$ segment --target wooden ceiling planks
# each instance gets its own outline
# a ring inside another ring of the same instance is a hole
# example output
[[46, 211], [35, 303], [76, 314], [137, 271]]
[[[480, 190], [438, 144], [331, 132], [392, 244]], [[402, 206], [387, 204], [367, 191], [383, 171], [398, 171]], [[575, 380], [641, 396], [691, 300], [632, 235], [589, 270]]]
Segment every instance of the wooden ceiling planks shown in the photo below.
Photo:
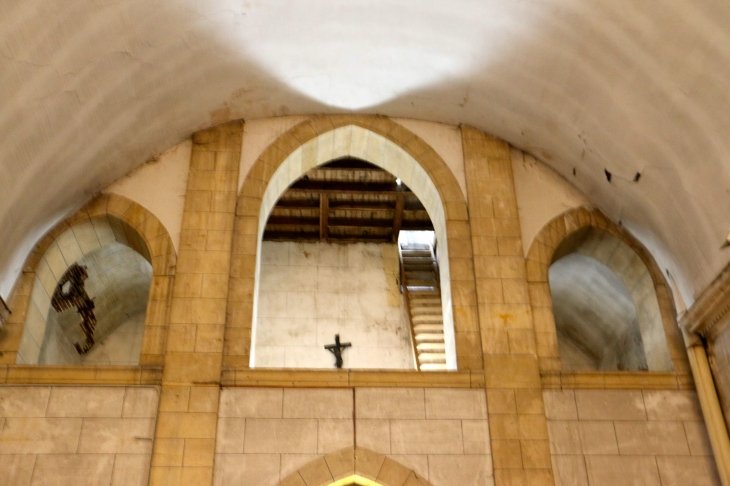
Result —
[[395, 176], [376, 166], [360, 160], [348, 158], [334, 161], [309, 171], [284, 192], [270, 213], [264, 232], [264, 240], [277, 241], [313, 241], [372, 242], [396, 242], [400, 230], [434, 230], [424, 206], [406, 185], [397, 180]]

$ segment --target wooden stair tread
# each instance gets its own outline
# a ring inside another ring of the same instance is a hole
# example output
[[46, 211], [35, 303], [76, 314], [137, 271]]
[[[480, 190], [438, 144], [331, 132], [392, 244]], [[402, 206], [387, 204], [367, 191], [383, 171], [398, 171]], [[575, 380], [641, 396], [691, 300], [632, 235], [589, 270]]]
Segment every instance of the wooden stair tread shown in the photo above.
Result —
[[422, 371], [446, 371], [447, 369], [446, 365], [444, 362], [443, 364], [439, 363], [425, 363], [419, 366]]

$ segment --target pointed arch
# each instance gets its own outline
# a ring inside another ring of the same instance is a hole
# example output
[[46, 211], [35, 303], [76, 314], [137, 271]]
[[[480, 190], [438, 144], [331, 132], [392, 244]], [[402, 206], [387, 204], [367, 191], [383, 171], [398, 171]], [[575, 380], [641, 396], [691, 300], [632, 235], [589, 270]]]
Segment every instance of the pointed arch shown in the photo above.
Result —
[[348, 447], [315, 459], [288, 476], [280, 482], [277, 486], [317, 486], [324, 484], [331, 486], [347, 486], [351, 485], [368, 486], [433, 486], [429, 482], [422, 478], [411, 469], [390, 458], [368, 449], [357, 447]]
[[[482, 368], [480, 340], [473, 336], [479, 332], [473, 272], [466, 271], [472, 258], [471, 243], [466, 200], [454, 175], [440, 156], [424, 141], [402, 126], [385, 117], [341, 115], [337, 116], [317, 116], [300, 123], [274, 141], [259, 157], [246, 176], [237, 202], [224, 355], [224, 361], [228, 366], [249, 367], [251, 358], [256, 309], [255, 299], [262, 232], [270, 209], [287, 186], [307, 170], [339, 157], [350, 156], [363, 159], [387, 170], [402, 179], [422, 201], [432, 219], [441, 248], [448, 257], [441, 262], [443, 307], [447, 349], [453, 350], [446, 360], [450, 369], [458, 369]], [[447, 321], [453, 322], [452, 326], [446, 326]]]
[[[3, 361], [9, 364], [15, 364], [23, 339], [30, 335], [28, 327], [28, 312], [34, 297], [34, 289], [38, 284], [38, 270], [50, 248], [66, 236], [73, 235], [84, 227], [97, 231], [106, 231], [108, 240], [129, 246], [149, 262], [152, 268], [152, 279], [150, 293], [147, 304], [143, 341], [139, 365], [163, 365], [167, 333], [166, 315], [176, 263], [176, 253], [171, 239], [165, 227], [153, 213], [137, 203], [123, 196], [111, 193], [102, 193], [94, 198], [78, 211], [55, 226], [35, 245], [24, 264], [22, 273], [11, 297], [11, 307], [14, 311], [10, 321], [12, 327], [3, 341]], [[91, 252], [93, 248], [86, 251], [81, 250], [81, 256]], [[51, 272], [49, 278], [58, 280]]]
[[662, 324], [663, 340], [666, 344], [668, 356], [662, 357], [663, 350], [659, 350], [658, 361], [669, 360], [676, 371], [687, 370], [686, 356], [677, 324], [674, 303], [671, 290], [659, 267], [650, 253], [634, 236], [608, 219], [601, 211], [592, 206], [582, 206], [567, 211], [556, 217], [546, 224], [535, 237], [526, 258], [529, 293], [535, 326], [537, 350], [541, 371], [558, 371], [562, 369], [557, 340], [557, 331], [554, 319], [549, 282], [549, 268], [552, 263], [567, 253], [571, 238], [592, 228], [607, 234], [618, 240], [642, 263], [646, 270], [645, 278], [650, 280], [656, 295], [656, 303]]

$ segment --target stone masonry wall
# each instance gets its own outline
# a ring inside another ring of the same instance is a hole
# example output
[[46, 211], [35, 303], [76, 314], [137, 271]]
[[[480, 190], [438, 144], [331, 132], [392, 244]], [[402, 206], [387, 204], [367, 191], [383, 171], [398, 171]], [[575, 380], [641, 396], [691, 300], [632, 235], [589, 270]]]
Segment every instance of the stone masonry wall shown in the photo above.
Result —
[[696, 393], [687, 391], [595, 390], [545, 390], [544, 396], [556, 486], [712, 486], [720, 484]]
[[151, 387], [113, 387], [9, 386], [0, 388], [0, 484], [11, 486], [147, 486], [159, 395], [158, 389]]
[[483, 390], [414, 388], [404, 389], [369, 388], [349, 389], [288, 389], [224, 388], [221, 394], [216, 449], [216, 461], [213, 485], [220, 486], [238, 484], [256, 486], [274, 486], [294, 471], [328, 453], [354, 446], [366, 448], [390, 457], [429, 481], [435, 486], [493, 486], [493, 480], [486, 398]]

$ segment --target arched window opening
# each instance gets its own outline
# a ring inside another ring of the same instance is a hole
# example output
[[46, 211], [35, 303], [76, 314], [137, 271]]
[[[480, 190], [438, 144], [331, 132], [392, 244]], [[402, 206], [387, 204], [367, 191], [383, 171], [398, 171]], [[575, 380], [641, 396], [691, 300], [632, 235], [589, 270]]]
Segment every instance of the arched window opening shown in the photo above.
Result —
[[633, 371], [667, 371], [673, 368], [667, 345], [658, 303], [651, 275], [637, 253], [624, 241], [596, 228], [586, 227], [577, 231], [564, 240], [555, 251], [549, 271], [549, 282], [559, 350], [563, 368], [572, 370]]
[[38, 265], [25, 327], [18, 355], [18, 363], [56, 365], [139, 365], [147, 308], [153, 272], [148, 249], [140, 235], [125, 222], [109, 215], [82, 222], [65, 231], [49, 246]]
[[[52, 308], [49, 313], [47, 328], [40, 351], [39, 364], [78, 364], [133, 365], [138, 363], [144, 328], [145, 316], [153, 268], [142, 256], [127, 246], [114, 242], [89, 254], [76, 263], [79, 267], [84, 268], [88, 276], [84, 283], [85, 290], [94, 307], [95, 324], [91, 343], [81, 325], [83, 319], [74, 305], [60, 312]], [[85, 350], [87, 341], [91, 345]]]
[[[437, 260], [435, 256], [433, 224], [423, 204], [404, 182], [383, 168], [347, 156], [310, 169], [285, 189], [271, 209], [263, 233], [256, 305], [255, 367], [332, 368], [336, 360], [323, 346], [334, 343], [335, 336], [353, 345], [342, 352], [343, 368], [414, 369], [446, 369], [444, 326]], [[425, 240], [414, 235], [429, 233]]]

